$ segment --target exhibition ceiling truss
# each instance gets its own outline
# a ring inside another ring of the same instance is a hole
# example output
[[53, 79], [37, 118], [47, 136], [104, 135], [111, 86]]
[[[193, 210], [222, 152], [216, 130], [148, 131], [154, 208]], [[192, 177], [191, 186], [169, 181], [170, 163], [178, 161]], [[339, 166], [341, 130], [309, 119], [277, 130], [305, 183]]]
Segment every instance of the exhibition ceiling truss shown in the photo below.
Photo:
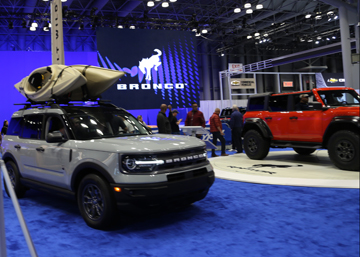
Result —
[[[357, 9], [357, 0], [325, 0], [321, 1], [309, 0], [300, 1], [288, 0], [245, 0], [241, 1], [227, 0], [100, 0], [63, 0], [63, 14], [65, 43], [70, 42], [72, 37], [76, 37], [78, 44], [91, 44], [96, 51], [96, 27], [103, 27], [142, 29], [158, 29], [192, 31], [199, 39], [199, 43], [207, 42], [209, 46], [209, 51], [219, 54], [231, 52], [235, 48], [244, 47], [244, 49], [257, 47], [269, 50], [293, 50], [300, 51], [340, 41], [338, 9], [326, 3], [333, 1], [341, 2], [349, 8]], [[16, 42], [20, 36], [26, 36], [26, 47], [35, 41], [40, 45], [46, 45], [46, 38], [50, 38], [50, 2], [42, 0], [0, 0], [0, 47], [8, 44], [7, 50], [30, 50], [22, 47]], [[37, 28], [30, 30], [33, 23], [37, 23]]]

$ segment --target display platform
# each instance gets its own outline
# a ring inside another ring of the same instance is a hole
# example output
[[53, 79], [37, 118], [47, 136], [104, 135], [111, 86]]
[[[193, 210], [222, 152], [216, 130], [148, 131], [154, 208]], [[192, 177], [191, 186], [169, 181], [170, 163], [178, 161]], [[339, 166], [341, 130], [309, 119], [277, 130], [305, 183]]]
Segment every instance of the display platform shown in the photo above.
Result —
[[319, 150], [308, 156], [302, 156], [293, 151], [277, 151], [269, 152], [268, 156], [263, 160], [252, 160], [247, 157], [245, 153], [230, 155], [231, 156], [210, 158], [209, 159], [214, 168], [216, 177], [229, 180], [247, 182], [264, 184], [283, 185], [295, 186], [318, 187], [345, 188], [359, 188], [359, 179], [360, 173], [355, 171], [347, 171], [336, 168], [329, 159], [327, 150]]

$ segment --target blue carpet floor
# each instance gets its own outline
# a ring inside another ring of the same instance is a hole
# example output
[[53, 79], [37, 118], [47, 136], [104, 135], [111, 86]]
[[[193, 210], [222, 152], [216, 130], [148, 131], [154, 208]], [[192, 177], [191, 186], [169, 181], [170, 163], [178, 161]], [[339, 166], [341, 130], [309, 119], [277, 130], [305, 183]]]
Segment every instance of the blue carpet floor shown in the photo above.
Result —
[[[359, 257], [359, 189], [312, 188], [253, 184], [217, 179], [206, 198], [184, 209], [137, 217], [128, 215], [124, 216], [121, 223], [111, 231], [101, 231], [92, 229], [85, 224], [80, 215], [75, 202], [34, 190], [27, 191], [26, 198], [19, 200], [24, 215], [38, 254], [42, 257], [85, 256], [152, 256], [156, 257], [169, 256], [200, 256], [265, 256], [334, 256]], [[9, 257], [30, 256], [18, 221], [10, 199], [4, 195], [7, 253]]]

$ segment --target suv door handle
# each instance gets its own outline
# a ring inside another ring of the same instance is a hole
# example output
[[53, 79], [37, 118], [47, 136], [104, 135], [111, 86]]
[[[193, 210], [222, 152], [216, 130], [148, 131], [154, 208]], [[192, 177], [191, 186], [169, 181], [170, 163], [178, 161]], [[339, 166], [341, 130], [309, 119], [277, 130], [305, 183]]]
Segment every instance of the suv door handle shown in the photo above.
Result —
[[45, 149], [43, 147], [40, 147], [36, 148], [37, 151], [44, 152]]
[[292, 120], [293, 119], [298, 119], [298, 117], [297, 116], [293, 116], [289, 118]]
[[19, 149], [22, 147], [19, 145], [15, 145], [14, 148]]
[[271, 117], [265, 117], [266, 120], [271, 120], [273, 118]]

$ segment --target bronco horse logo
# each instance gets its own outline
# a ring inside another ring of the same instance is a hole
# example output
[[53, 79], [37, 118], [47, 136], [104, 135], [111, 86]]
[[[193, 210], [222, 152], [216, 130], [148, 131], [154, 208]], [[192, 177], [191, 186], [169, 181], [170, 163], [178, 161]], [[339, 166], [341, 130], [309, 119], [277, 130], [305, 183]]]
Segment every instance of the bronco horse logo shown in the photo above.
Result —
[[156, 52], [158, 53], [155, 55], [153, 55], [149, 58], [144, 58], [140, 61], [139, 62], [139, 68], [142, 72], [142, 73], [146, 74], [146, 80], [151, 80], [151, 69], [153, 68], [157, 71], [159, 66], [161, 65], [160, 57], [158, 57], [162, 55], [162, 52], [158, 49], [154, 49], [155, 53]]

